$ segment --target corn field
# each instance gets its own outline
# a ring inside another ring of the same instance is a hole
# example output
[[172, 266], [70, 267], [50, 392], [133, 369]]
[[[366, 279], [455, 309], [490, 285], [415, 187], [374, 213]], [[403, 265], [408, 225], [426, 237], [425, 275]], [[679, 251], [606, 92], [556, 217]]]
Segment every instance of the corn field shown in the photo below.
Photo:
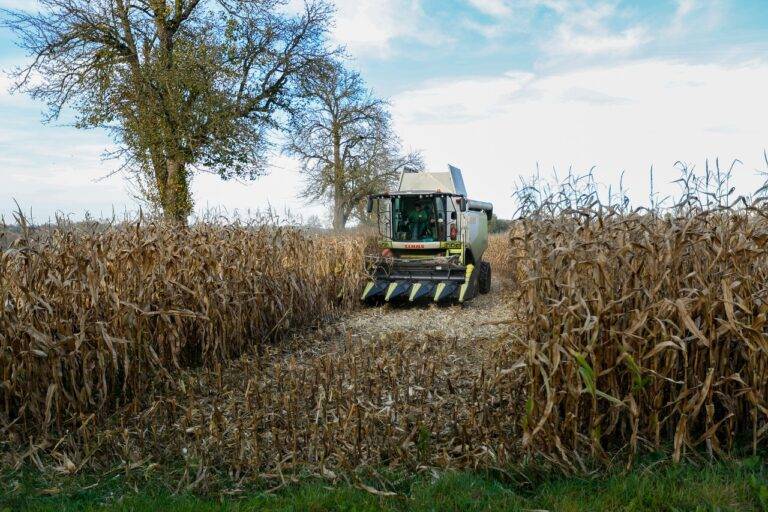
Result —
[[521, 264], [524, 260], [521, 247], [511, 243], [511, 239], [522, 233], [522, 226], [519, 222], [515, 222], [507, 233], [490, 234], [488, 240], [488, 248], [482, 258], [490, 263], [494, 274], [504, 280], [510, 279], [511, 283], [517, 285], [526, 278], [526, 268]]
[[524, 419], [524, 446], [531, 452], [542, 454], [569, 468], [582, 468], [584, 456], [608, 461], [617, 454], [624, 453], [630, 461], [639, 452], [670, 447], [675, 460], [694, 452], [721, 455], [730, 451], [739, 439], [747, 439], [755, 451], [768, 434], [768, 338], [765, 331], [768, 314], [768, 253], [768, 217], [758, 208], [704, 210], [693, 208], [667, 214], [628, 212], [593, 207], [564, 211], [559, 214], [534, 216], [522, 222], [523, 232], [512, 238], [521, 264], [529, 268], [520, 303], [526, 342], [525, 356], [529, 394]]
[[[582, 471], [595, 461], [630, 463], [640, 452], [669, 449], [675, 459], [699, 454], [724, 455], [745, 442], [755, 450], [764, 445], [768, 429], [767, 259], [768, 221], [761, 208], [724, 209], [680, 208], [668, 213], [589, 205], [526, 212], [505, 236], [492, 236], [486, 257], [493, 265], [497, 289], [463, 308], [417, 310], [429, 331], [398, 324], [394, 330], [362, 332], [338, 320], [356, 315], [376, 326], [396, 310], [350, 313], [360, 292], [363, 253], [377, 250], [366, 236], [331, 237], [283, 227], [198, 224], [184, 231], [145, 221], [98, 230], [58, 228], [37, 239], [22, 232], [0, 258], [0, 465], [31, 463], [70, 474], [84, 467], [108, 468], [118, 460], [128, 469], [184, 461], [180, 485], [203, 486], [212, 472], [285, 482], [307, 472], [330, 480], [366, 468], [506, 468], [523, 460], [546, 460], [568, 471]], [[469, 329], [451, 329], [453, 318]]]
[[350, 306], [359, 286], [363, 239], [310, 236], [296, 229], [264, 226], [238, 226], [198, 225], [182, 230], [156, 223], [141, 222], [94, 231], [54, 228], [41, 240], [21, 235], [0, 257], [0, 296], [4, 302], [0, 314], [0, 431], [44, 443], [68, 431], [76, 436], [100, 425], [112, 412], [128, 407], [139, 409], [158, 393], [170, 392], [178, 385], [177, 376], [180, 369], [198, 367], [212, 368], [248, 350], [256, 350], [292, 330], [325, 322]]

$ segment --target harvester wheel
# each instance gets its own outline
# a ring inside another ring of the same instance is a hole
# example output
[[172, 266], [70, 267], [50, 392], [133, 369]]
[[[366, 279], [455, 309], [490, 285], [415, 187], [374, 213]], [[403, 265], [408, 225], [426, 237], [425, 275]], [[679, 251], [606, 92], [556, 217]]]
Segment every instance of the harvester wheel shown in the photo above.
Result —
[[479, 293], [483, 294], [487, 294], [491, 289], [491, 264], [485, 261], [481, 261], [479, 264], [479, 276], [478, 289]]

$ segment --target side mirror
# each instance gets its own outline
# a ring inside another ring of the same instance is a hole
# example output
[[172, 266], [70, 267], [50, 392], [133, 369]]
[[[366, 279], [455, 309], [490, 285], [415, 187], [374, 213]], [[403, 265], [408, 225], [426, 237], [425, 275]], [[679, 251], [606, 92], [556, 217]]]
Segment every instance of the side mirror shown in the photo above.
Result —
[[366, 211], [368, 214], [372, 213], [373, 209], [373, 198], [370, 196], [368, 196], [367, 199], [366, 207]]
[[457, 216], [456, 212], [451, 212], [451, 216], [450, 214], [451, 220], [456, 220]]
[[459, 207], [460, 211], [465, 212], [467, 209], [467, 201], [465, 197], [460, 197], [459, 202]]

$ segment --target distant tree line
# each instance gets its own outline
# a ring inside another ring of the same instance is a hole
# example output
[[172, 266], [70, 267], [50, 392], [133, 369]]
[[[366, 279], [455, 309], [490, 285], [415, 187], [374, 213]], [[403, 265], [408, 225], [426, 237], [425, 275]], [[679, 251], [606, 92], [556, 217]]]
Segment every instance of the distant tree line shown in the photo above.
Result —
[[502, 233], [508, 231], [512, 224], [511, 220], [497, 218], [496, 214], [492, 214], [492, 217], [488, 223], [488, 229], [489, 233]]
[[341, 229], [361, 212], [362, 197], [387, 187], [402, 166], [421, 167], [420, 155], [405, 153], [392, 129], [387, 102], [375, 97], [357, 72], [347, 68], [343, 51], [329, 43], [328, 35], [334, 8], [324, 0], [305, 0], [300, 10], [292, 11], [284, 0], [40, 0], [38, 12], [0, 8], [0, 24], [16, 33], [18, 45], [30, 55], [29, 65], [14, 70], [14, 88], [48, 104], [47, 121], [58, 118], [66, 106], [76, 111], [78, 128], [105, 127], [112, 135], [118, 149], [111, 155], [122, 160], [121, 169], [130, 173], [141, 197], [171, 220], [184, 224], [194, 207], [189, 185], [197, 172], [215, 173], [223, 179], [254, 179], [266, 173], [268, 154], [277, 147], [299, 160], [305, 180], [304, 198], [331, 203], [334, 228]]

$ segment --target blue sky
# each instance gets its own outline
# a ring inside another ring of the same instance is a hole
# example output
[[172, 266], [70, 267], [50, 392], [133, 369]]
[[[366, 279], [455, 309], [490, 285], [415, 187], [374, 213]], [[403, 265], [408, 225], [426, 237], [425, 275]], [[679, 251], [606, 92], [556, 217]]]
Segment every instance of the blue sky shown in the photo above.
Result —
[[[654, 165], [657, 189], [672, 194], [677, 159], [702, 167], [707, 158], [729, 164], [735, 157], [744, 162], [736, 166], [737, 185], [746, 193], [760, 181], [754, 172], [765, 168], [761, 154], [768, 145], [768, 34], [768, 0], [664, 0], [637, 2], [605, 0], [338, 0], [334, 40], [343, 45], [376, 93], [391, 100], [394, 123], [406, 147], [423, 151], [429, 166], [441, 170], [449, 161], [463, 168], [470, 195], [494, 202], [500, 215], [511, 215], [514, 209], [510, 197], [515, 181], [540, 166], [543, 170], [596, 167], [599, 179], [615, 186], [622, 171], [631, 195], [642, 200], [648, 193], [648, 169]], [[53, 125], [41, 125], [41, 106], [24, 97], [7, 94], [8, 78], [0, 81], [0, 213], [8, 217], [17, 200], [40, 221], [59, 211], [79, 217], [87, 210], [99, 216], [136, 208], [122, 176], [103, 178], [118, 164], [99, 158], [111, 141], [100, 131], [79, 131], [66, 125], [66, 118]], [[228, 212], [272, 208], [304, 214], [326, 214], [323, 205], [306, 206], [295, 197], [301, 185], [295, 162], [275, 154], [271, 174], [252, 183], [223, 183], [210, 176], [199, 176], [193, 184], [197, 210], [220, 206]], [[0, 32], [0, 68], [8, 69], [25, 61], [7, 32]], [[0, 0], [1, 6], [28, 8], [37, 5], [31, 0]]]

